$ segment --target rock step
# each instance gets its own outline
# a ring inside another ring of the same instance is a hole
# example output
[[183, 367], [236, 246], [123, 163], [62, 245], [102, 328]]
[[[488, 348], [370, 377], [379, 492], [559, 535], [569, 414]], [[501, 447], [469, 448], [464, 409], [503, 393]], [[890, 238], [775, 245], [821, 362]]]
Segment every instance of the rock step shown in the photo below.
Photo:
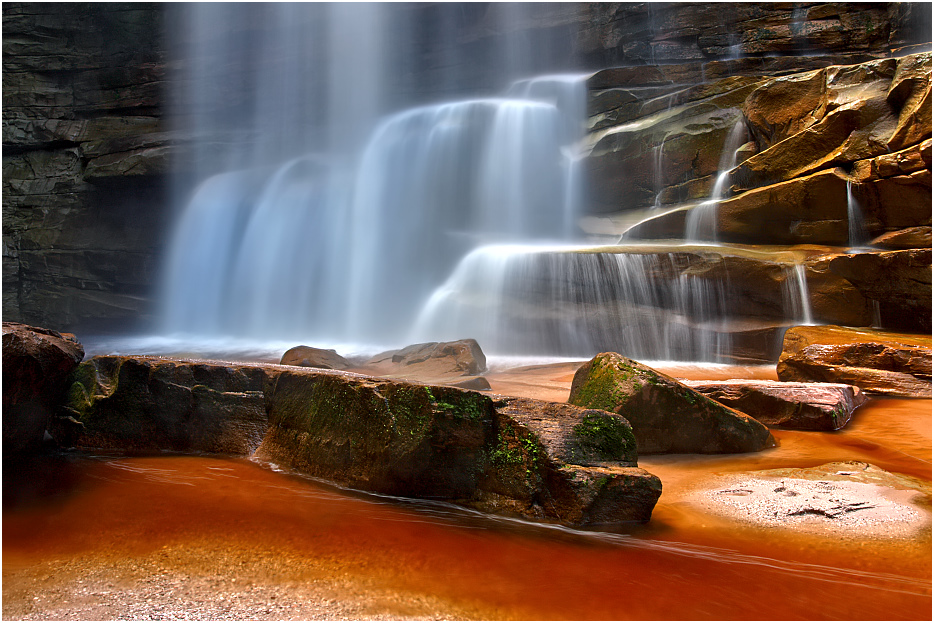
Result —
[[893, 396], [928, 398], [932, 396], [931, 335], [905, 334], [837, 326], [799, 326], [790, 328], [785, 335], [782, 354], [777, 366], [778, 378], [783, 381], [812, 381], [850, 384], [858, 386], [866, 393]]

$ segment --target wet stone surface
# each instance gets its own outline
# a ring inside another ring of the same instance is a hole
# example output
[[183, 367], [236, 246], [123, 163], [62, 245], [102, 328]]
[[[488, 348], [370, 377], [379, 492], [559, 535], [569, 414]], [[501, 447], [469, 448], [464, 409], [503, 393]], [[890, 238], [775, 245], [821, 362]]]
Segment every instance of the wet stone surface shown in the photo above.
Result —
[[720, 477], [718, 486], [698, 491], [692, 501], [710, 512], [761, 526], [832, 534], [857, 538], [908, 538], [930, 527], [930, 488], [864, 463], [827, 464], [810, 470], [771, 470]]

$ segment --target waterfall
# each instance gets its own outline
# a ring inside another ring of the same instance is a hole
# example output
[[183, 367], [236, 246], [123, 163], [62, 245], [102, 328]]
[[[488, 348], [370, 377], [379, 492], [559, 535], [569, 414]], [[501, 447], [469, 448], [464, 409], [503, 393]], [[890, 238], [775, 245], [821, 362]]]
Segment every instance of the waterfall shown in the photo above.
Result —
[[546, 245], [491, 245], [474, 250], [463, 260], [445, 284], [438, 288], [423, 309], [410, 340], [455, 338], [465, 333], [476, 337], [491, 352], [535, 355], [552, 354], [587, 356], [599, 350], [614, 350], [635, 358], [712, 361], [728, 360], [730, 353], [730, 335], [720, 321], [726, 315], [732, 289], [728, 280], [709, 279], [683, 271], [676, 253], [607, 253], [581, 247]]
[[[514, 81], [502, 98], [469, 99], [411, 108], [383, 117], [364, 140], [359, 129], [341, 121], [322, 138], [324, 149], [300, 154], [277, 165], [242, 160], [239, 170], [217, 174], [202, 182], [183, 212], [170, 247], [166, 273], [166, 327], [170, 332], [385, 343], [408, 331], [422, 304], [469, 250], [492, 241], [511, 242], [574, 240], [581, 192], [578, 147], [584, 129], [586, 75], [556, 74]], [[347, 12], [333, 7], [331, 24], [347, 32]], [[332, 82], [341, 78], [336, 68], [327, 76]], [[332, 91], [329, 109], [340, 109]]]
[[789, 310], [787, 316], [799, 325], [814, 325], [814, 321], [810, 303], [810, 297], [806, 277], [806, 273], [804, 265], [800, 263], [796, 263], [786, 268], [786, 277], [784, 281], [783, 293], [784, 308]]
[[847, 194], [848, 236], [848, 247], [851, 249], [858, 249], [867, 245], [869, 237], [865, 227], [865, 223], [861, 209], [854, 195], [851, 181], [847, 180], [846, 190]]
[[736, 153], [747, 140], [747, 129], [741, 116], [732, 127], [727, 137], [722, 150], [718, 167], [718, 173], [709, 199], [699, 204], [690, 210], [687, 216], [685, 226], [685, 239], [692, 241], [708, 241], [717, 242], [717, 207], [723, 199], [730, 172], [736, 165]]

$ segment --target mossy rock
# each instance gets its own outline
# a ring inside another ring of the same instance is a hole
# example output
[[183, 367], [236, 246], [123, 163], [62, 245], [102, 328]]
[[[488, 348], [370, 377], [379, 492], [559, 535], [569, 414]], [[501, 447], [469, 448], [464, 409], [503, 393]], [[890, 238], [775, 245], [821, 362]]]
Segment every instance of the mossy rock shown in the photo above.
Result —
[[485, 446], [492, 435], [492, 401], [484, 395], [455, 388], [432, 386], [338, 373], [283, 372], [276, 379], [267, 396], [271, 429], [255, 455], [259, 458], [281, 464], [353, 487], [388, 494], [449, 499], [471, 495], [486, 464]]
[[616, 353], [602, 353], [581, 367], [574, 376], [569, 401], [573, 405], [608, 411], [621, 415], [631, 424], [639, 453], [718, 453], [758, 451], [774, 445], [774, 440], [766, 427], [747, 415], [718, 403], [665, 375]]
[[263, 397], [265, 373], [260, 367], [221, 365], [173, 361], [152, 357], [129, 357], [104, 356], [93, 358], [79, 365], [71, 374], [65, 401], [60, 411], [61, 417], [70, 417], [84, 426], [76, 440], [76, 446], [127, 450], [207, 452], [245, 455], [253, 452], [265, 434], [267, 423]]

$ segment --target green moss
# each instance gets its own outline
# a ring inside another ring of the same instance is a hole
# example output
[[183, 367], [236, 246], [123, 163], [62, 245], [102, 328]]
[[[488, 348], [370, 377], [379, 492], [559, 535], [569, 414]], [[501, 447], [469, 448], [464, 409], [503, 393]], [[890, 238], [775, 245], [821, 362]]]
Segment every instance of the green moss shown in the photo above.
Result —
[[618, 419], [609, 416], [593, 413], [587, 413], [580, 424], [576, 425], [573, 431], [576, 436], [580, 438], [582, 444], [588, 446], [609, 460], [618, 460], [624, 458], [628, 452], [636, 448], [636, 442], [631, 429]]
[[634, 372], [631, 367], [621, 361], [614, 366], [603, 360], [599, 360], [592, 366], [586, 382], [579, 389], [572, 403], [579, 406], [610, 411], [615, 411], [627, 401], [628, 397], [619, 386], [619, 382], [627, 380], [633, 376]]

